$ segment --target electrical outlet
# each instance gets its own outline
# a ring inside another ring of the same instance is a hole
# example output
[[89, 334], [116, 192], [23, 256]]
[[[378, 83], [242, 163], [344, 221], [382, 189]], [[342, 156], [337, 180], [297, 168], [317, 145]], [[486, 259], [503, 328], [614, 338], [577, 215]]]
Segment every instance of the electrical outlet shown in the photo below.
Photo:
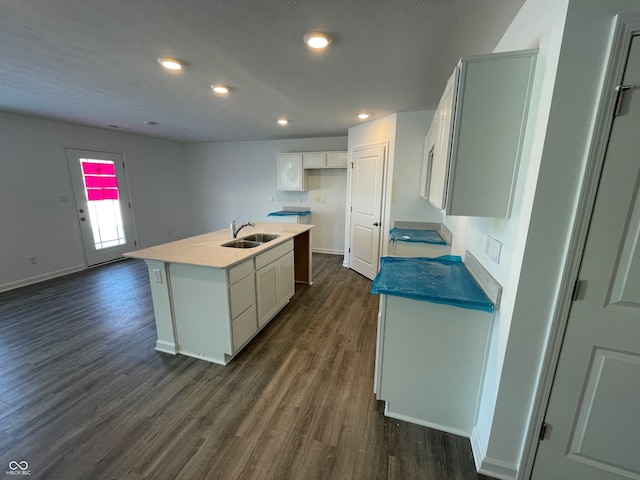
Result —
[[153, 272], [155, 283], [162, 283], [162, 275], [160, 269], [153, 269]]
[[491, 236], [487, 235], [485, 241], [485, 247], [484, 252], [486, 256], [490, 256], [491, 252], [493, 238]]
[[502, 247], [502, 243], [496, 239], [493, 239], [490, 256], [491, 260], [497, 264], [501, 263], [500, 262], [501, 251]]
[[38, 263], [38, 259], [37, 256], [33, 255], [35, 256], [29, 256], [29, 258], [30, 264], [34, 265]]

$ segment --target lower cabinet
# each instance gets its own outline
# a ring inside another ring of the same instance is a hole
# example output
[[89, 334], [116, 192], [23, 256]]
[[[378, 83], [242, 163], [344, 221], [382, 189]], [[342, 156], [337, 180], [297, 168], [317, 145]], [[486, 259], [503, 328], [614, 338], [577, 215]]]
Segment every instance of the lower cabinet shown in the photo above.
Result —
[[378, 399], [385, 401], [385, 415], [454, 434], [470, 437], [474, 423], [474, 416], [479, 400], [482, 378], [489, 347], [489, 338], [492, 315], [487, 312], [381, 294], [380, 299], [374, 390]]
[[265, 324], [287, 303], [294, 293], [294, 272], [293, 251], [290, 250], [259, 269], [256, 270], [256, 288], [258, 319], [258, 327], [262, 327]]
[[232, 331], [232, 348], [234, 353], [244, 345], [256, 332], [258, 328], [257, 324], [256, 307], [255, 280], [253, 261], [247, 261], [229, 270], [229, 297]]

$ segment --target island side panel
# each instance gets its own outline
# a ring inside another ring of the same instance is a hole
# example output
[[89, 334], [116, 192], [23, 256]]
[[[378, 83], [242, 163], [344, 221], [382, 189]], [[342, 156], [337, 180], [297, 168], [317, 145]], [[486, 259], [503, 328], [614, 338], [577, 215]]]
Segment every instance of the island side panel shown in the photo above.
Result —
[[171, 264], [169, 268], [174, 309], [174, 314], [176, 330], [176, 340], [179, 353], [223, 365], [227, 363], [225, 355], [232, 355], [232, 339], [230, 321], [230, 313], [227, 272], [223, 269], [182, 264]]
[[153, 305], [157, 332], [156, 350], [162, 352], [176, 355], [177, 349], [176, 338], [173, 319], [173, 309], [171, 295], [170, 279], [168, 273], [168, 265], [161, 261], [149, 260], [145, 260], [148, 270]]
[[294, 264], [295, 282], [297, 283], [312, 284], [312, 260], [311, 237], [311, 230], [308, 230], [299, 234], [294, 237]]

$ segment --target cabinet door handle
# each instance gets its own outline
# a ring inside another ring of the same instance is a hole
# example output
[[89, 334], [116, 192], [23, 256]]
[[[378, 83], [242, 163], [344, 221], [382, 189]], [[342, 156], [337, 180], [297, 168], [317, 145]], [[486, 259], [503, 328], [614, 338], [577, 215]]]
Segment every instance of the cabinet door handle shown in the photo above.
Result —
[[379, 226], [379, 222], [375, 222], [374, 221], [373, 226]]

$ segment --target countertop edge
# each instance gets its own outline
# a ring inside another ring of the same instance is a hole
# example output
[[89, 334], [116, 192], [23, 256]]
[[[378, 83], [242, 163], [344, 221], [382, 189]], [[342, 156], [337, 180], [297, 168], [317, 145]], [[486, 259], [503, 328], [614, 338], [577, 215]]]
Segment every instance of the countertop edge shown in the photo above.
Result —
[[248, 249], [231, 248], [220, 246], [232, 239], [228, 229], [224, 229], [134, 251], [123, 253], [124, 257], [168, 263], [176, 263], [214, 268], [227, 269], [281, 244], [303, 233], [310, 231], [315, 225], [303, 224], [269, 223], [256, 223], [254, 227], [245, 227], [237, 238], [239, 239], [255, 233], [272, 233], [281, 235], [281, 237], [254, 248]]

